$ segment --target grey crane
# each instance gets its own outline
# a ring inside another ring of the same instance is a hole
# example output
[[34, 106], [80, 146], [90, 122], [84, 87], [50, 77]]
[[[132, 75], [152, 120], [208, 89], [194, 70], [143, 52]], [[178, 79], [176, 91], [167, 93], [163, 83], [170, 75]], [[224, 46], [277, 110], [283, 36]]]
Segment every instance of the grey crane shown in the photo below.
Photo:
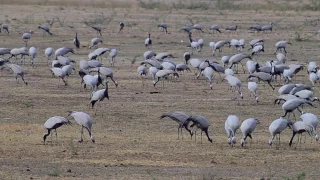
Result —
[[176, 67], [176, 71], [180, 72], [183, 71], [190, 71], [191, 72], [190, 68], [185, 64], [177, 64]]
[[213, 62], [209, 64], [212, 69], [219, 74], [219, 75], [222, 81], [222, 79], [220, 72], [221, 73], [225, 73], [225, 68], [223, 66], [216, 62]]
[[258, 24], [256, 24], [252, 25], [249, 29], [249, 30], [258, 31], [256, 32], [261, 31], [262, 26]]
[[118, 50], [116, 49], [111, 49], [109, 53], [110, 59], [111, 57], [110, 62], [110, 63], [113, 68], [116, 60], [115, 58], [118, 54]]
[[271, 23], [269, 25], [265, 25], [261, 27], [261, 31], [265, 31], [263, 32], [268, 31], [272, 31], [273, 27], [273, 22], [269, 22]]
[[13, 64], [5, 63], [4, 66], [12, 70], [16, 79], [17, 83], [18, 81], [18, 77], [19, 75], [25, 84], [26, 85], [28, 85], [28, 82], [25, 81], [24, 78], [25, 73], [23, 68], [20, 66], [16, 64]]
[[228, 144], [233, 147], [236, 142], [236, 132], [239, 128], [240, 126], [240, 122], [239, 118], [235, 115], [229, 115], [226, 121], [225, 122], [225, 128], [228, 138]]
[[[232, 64], [229, 66], [230, 70], [233, 66], [234, 65], [240, 63], [242, 65], [243, 71], [245, 74], [245, 70], [242, 63], [241, 62], [242, 60], [246, 58], [251, 59], [253, 58], [249, 55], [245, 53], [239, 53], [237, 54], [236, 54], [230, 57], [229, 62], [230, 63]], [[237, 68], [236, 72], [238, 72], [238, 65]]]
[[202, 29], [200, 24], [194, 24], [192, 27], [192, 29], [196, 29], [199, 33], [199, 31], [204, 32]]
[[[102, 89], [94, 92], [92, 95], [90, 103], [92, 107], [92, 109], [93, 109], [96, 102], [100, 102], [104, 100], [106, 97], [109, 101], [108, 88], [108, 83], [104, 83], [107, 85], [105, 85], [105, 89]], [[97, 107], [95, 111], [95, 116], [98, 108], [99, 107]]]
[[299, 105], [300, 106], [304, 104], [307, 104], [316, 108], [310, 101], [303, 99], [293, 99], [286, 101], [282, 106], [282, 108], [285, 114], [281, 117], [287, 117], [285, 116], [289, 113], [293, 113], [293, 114], [295, 118], [295, 114], [293, 112], [296, 108], [302, 115], [302, 111], [299, 109]]
[[141, 76], [142, 84], [144, 87], [144, 83], [143, 78], [144, 80], [143, 76], [146, 76], [147, 72], [147, 69], [145, 65], [146, 64], [139, 66], [137, 70], [140, 76]]
[[88, 67], [89, 68], [93, 68], [100, 67], [104, 64], [101, 64], [101, 62], [97, 60], [89, 60], [91, 61], [87, 61]]
[[[7, 24], [2, 24], [2, 26], [1, 26], [3, 30], [6, 30], [8, 35], [9, 33], [9, 25]], [[1, 33], [1, 29], [0, 27], [0, 31]]]
[[162, 62], [161, 65], [162, 66], [164, 70], [175, 70], [176, 68], [175, 64], [173, 64], [169, 62]]
[[[7, 24], [2, 24], [2, 28], [4, 31], [5, 29], [8, 35], [9, 33], [9, 25]], [[1, 29], [0, 27], [0, 31], [1, 33]]]
[[[191, 120], [193, 124], [191, 125], [190, 126], [190, 127], [194, 127], [195, 126], [200, 129], [201, 129], [201, 144], [202, 142], [202, 134], [204, 131], [207, 137], [209, 142], [210, 141], [212, 144], [212, 138], [210, 138], [208, 133], [208, 129], [210, 125], [210, 123], [205, 117], [196, 115], [195, 116], [191, 116], [186, 120], [184, 124], [188, 124]], [[194, 132], [195, 134], [195, 142], [196, 140], [196, 131]]]
[[[213, 51], [215, 47], [215, 42], [209, 42], [209, 46], [211, 49]], [[214, 57], [214, 54], [213, 55]]]
[[47, 58], [48, 64], [50, 63], [50, 57], [52, 56], [54, 49], [51, 47], [49, 47], [45, 49], [45, 54]]
[[145, 45], [148, 49], [151, 45], [152, 47], [152, 41], [150, 32], [148, 32], [148, 38], [145, 39]]
[[124, 26], [125, 26], [123, 22], [121, 22], [119, 23], [120, 27], [120, 28], [118, 32], [119, 33], [123, 30]]
[[249, 75], [250, 74], [254, 73], [256, 70], [258, 62], [253, 61], [251, 60], [247, 60], [246, 65]]
[[69, 53], [75, 54], [74, 53], [74, 52], [73, 48], [69, 48], [64, 47], [57, 49], [55, 52], [56, 59], [57, 61], [57, 57], [60, 56], [64, 56]]
[[212, 68], [210, 67], [206, 67], [202, 72], [203, 75], [208, 79], [209, 83], [210, 89], [212, 89], [212, 84], [214, 72]]
[[272, 75], [268, 74], [269, 73], [260, 72], [256, 72], [251, 74], [248, 76], [248, 80], [249, 79], [253, 77], [255, 77], [262, 81], [267, 82], [270, 87], [274, 90], [276, 88], [272, 86], [271, 83], [272, 79]]
[[24, 33], [22, 36], [22, 38], [26, 45], [27, 47], [27, 43], [30, 38], [31, 38], [31, 33], [32, 35], [31, 31], [28, 33]]
[[224, 64], [224, 68], [225, 67], [229, 64], [230, 56], [222, 56], [221, 58], [221, 62]]
[[312, 91], [305, 89], [300, 91], [299, 91], [294, 94], [295, 96], [301, 99], [303, 99], [308, 100], [313, 102], [315, 101], [319, 101], [319, 98], [317, 97], [313, 97], [314, 94], [313, 91]]
[[144, 56], [145, 60], [151, 59], [153, 57], [157, 55], [155, 52], [151, 51], [146, 51], [143, 56]]
[[253, 56], [259, 54], [260, 52], [264, 52], [264, 46], [262, 45], [259, 45], [255, 46], [252, 50], [252, 54], [251, 55]]
[[295, 94], [300, 91], [303, 90], [312, 90], [312, 87], [302, 84], [296, 84], [296, 88], [295, 86], [289, 93], [294, 95]]
[[277, 53], [277, 51], [283, 49], [286, 55], [287, 52], [286, 49], [287, 44], [292, 45], [290, 42], [286, 41], [278, 41], [275, 45], [276, 49], [275, 53]]
[[313, 72], [309, 74], [309, 79], [312, 84], [313, 88], [315, 85], [315, 84], [319, 79], [319, 78], [316, 73], [313, 73]]
[[[60, 85], [60, 78], [61, 78], [65, 86], [67, 86], [67, 81], [65, 79], [66, 75], [65, 71], [64, 71], [60, 68], [53, 67], [52, 69], [51, 67], [51, 71], [53, 76], [58, 77], [59, 81], [59, 83]], [[59, 84], [58, 86], [59, 88]]]
[[47, 33], [51, 35], [52, 37], [52, 33], [50, 31], [50, 27], [46, 25], [42, 25], [38, 26], [38, 28], [39, 29], [43, 30], [44, 34], [43, 34], [44, 36], [46, 32]]
[[316, 62], [312, 61], [308, 63], [307, 72], [309, 74], [313, 72], [314, 73], [316, 73], [318, 69], [317, 64]]
[[210, 31], [211, 29], [214, 33], [214, 31], [218, 31], [220, 34], [221, 32], [218, 25], [213, 25], [210, 27]]
[[275, 120], [270, 124], [269, 128], [270, 134], [271, 132], [271, 137], [268, 142], [268, 143], [271, 147], [273, 143], [273, 141], [276, 135], [278, 135], [278, 143], [279, 141], [278, 145], [280, 146], [280, 136], [281, 132], [287, 128], [287, 127], [291, 128], [292, 124], [293, 125], [291, 121], [283, 118], [281, 116], [280, 118]]
[[253, 48], [257, 45], [263, 45], [264, 44], [264, 40], [262, 39], [255, 39], [251, 40], [249, 44], [250, 44], [251, 48], [249, 50]]
[[[300, 134], [300, 136], [302, 133], [307, 132], [309, 133], [310, 132], [310, 128], [307, 127], [303, 121], [298, 121], [296, 122], [292, 125], [292, 129], [293, 133], [289, 143], [289, 146], [292, 146], [292, 143], [294, 138], [296, 134]], [[298, 135], [298, 139], [297, 146], [300, 140], [301, 143], [301, 136], [299, 137]]]
[[77, 32], [73, 41], [73, 42], [76, 47], [76, 48], [80, 48], [80, 42], [78, 38], [78, 37], [77, 33], [78, 34]]
[[23, 47], [21, 48], [15, 48], [11, 49], [10, 53], [11, 55], [12, 56], [7, 59], [9, 59], [13, 57], [15, 57], [17, 61], [17, 57], [19, 55], [20, 55], [20, 59], [22, 63], [23, 59], [25, 59], [25, 55], [29, 56], [29, 54], [27, 48]]
[[[281, 76], [284, 72], [284, 70], [286, 70], [290, 69], [290, 67], [286, 65], [282, 64], [277, 64], [279, 65], [272, 65], [271, 70], [271, 74], [273, 77], [274, 75], [277, 82], [277, 76], [280, 76], [280, 82], [281, 80]], [[271, 62], [273, 62], [272, 60]]]
[[91, 128], [92, 128], [93, 121], [91, 117], [87, 114], [83, 112], [69, 111], [68, 117], [71, 116], [73, 117], [76, 122], [80, 125], [81, 125], [81, 136], [79, 142], [83, 142], [83, 130], [84, 128], [87, 129], [88, 132], [91, 140], [94, 144], [95, 140], [92, 134]]
[[257, 93], [258, 87], [257, 83], [255, 82], [248, 82], [248, 88], [250, 92], [250, 97], [252, 92], [252, 94], [253, 94], [257, 103], [259, 102]]
[[170, 111], [172, 112], [165, 113], [160, 116], [160, 119], [167, 118], [169, 118], [173, 120], [179, 124], [178, 129], [178, 138], [179, 140], [179, 135], [180, 133], [183, 140], [182, 129], [184, 128], [188, 131], [192, 139], [193, 133], [190, 129], [189, 130], [188, 123], [185, 123], [186, 121], [190, 116], [185, 113], [186, 112], [178, 111]]
[[231, 31], [236, 31], [238, 27], [237, 25], [232, 25], [228, 27], [225, 29]]
[[3, 55], [10, 54], [11, 49], [7, 48], [0, 48], [0, 55], [3, 56]]
[[29, 52], [29, 56], [31, 59], [31, 63], [33, 67], [34, 65], [34, 59], [37, 53], [37, 51], [35, 47], [30, 47]]
[[74, 66], [70, 64], [71, 65], [66, 65], [61, 68], [66, 74], [67, 77], [70, 77], [68, 76], [72, 73], [73, 69], [75, 72], [75, 70]]
[[285, 102], [291, 99], [299, 99], [297, 96], [289, 94], [284, 94], [280, 95], [275, 99], [274, 104], [280, 104], [281, 101], [284, 101]]
[[99, 33], [101, 37], [102, 36], [102, 32], [101, 34], [102, 28], [100, 26], [94, 25], [90, 27], [97, 31], [97, 36]]
[[314, 136], [317, 142], [319, 139], [319, 138], [318, 134], [317, 129], [319, 122], [318, 117], [311, 113], [305, 113], [301, 115], [300, 118], [308, 128], [310, 133], [310, 135]]
[[176, 77], [179, 77], [178, 73], [172, 70], [159, 70], [156, 74], [156, 76], [154, 77], [156, 77], [154, 81], [153, 79], [153, 85], [155, 88], [156, 84], [161, 80], [159, 79], [163, 79], [163, 89], [164, 87], [164, 79], [170, 75], [172, 74], [173, 75]]
[[91, 49], [93, 47], [98, 45], [98, 43], [101, 43], [102, 45], [103, 42], [101, 38], [93, 38], [91, 41], [91, 46], [90, 44], [89, 49]]
[[277, 53], [276, 57], [278, 61], [282, 63], [283, 64], [285, 64], [286, 60], [287, 60], [285, 55], [282, 53]]
[[237, 77], [229, 75], [228, 75], [221, 81], [226, 80], [227, 80], [230, 86], [231, 86], [232, 96], [235, 96], [235, 94], [234, 94], [236, 90], [237, 90], [240, 95], [241, 99], [243, 99], [243, 95], [241, 91], [241, 82]]
[[192, 30], [192, 26], [188, 25], [184, 26], [180, 31], [184, 31], [188, 33]]
[[278, 91], [280, 95], [285, 94], [289, 94], [291, 90], [295, 88], [296, 87], [298, 86], [295, 84], [286, 84], [282, 86], [281, 86]]
[[118, 82], [114, 79], [113, 72], [112, 70], [106, 67], [101, 67], [97, 68], [93, 68], [90, 70], [90, 74], [92, 72], [98, 72], [99, 70], [100, 74], [100, 75], [102, 79], [102, 80], [106, 80], [104, 79], [109, 78], [112, 80], [116, 87], [118, 87]]
[[150, 68], [149, 66], [149, 74], [152, 76], [152, 80], [155, 80], [156, 76], [156, 74], [158, 70], [156, 67], [151, 66]]
[[259, 120], [258, 120], [254, 118], [251, 118], [244, 120], [241, 125], [240, 128], [240, 129], [242, 133], [243, 138], [242, 138], [240, 143], [242, 147], [243, 147], [246, 142], [246, 138], [249, 137], [251, 139], [252, 139], [252, 135], [251, 135], [254, 131], [257, 125], [260, 124]]
[[96, 49], [93, 53], [95, 55], [91, 58], [89, 57], [90, 60], [93, 59], [97, 58], [95, 57], [100, 57], [101, 62], [102, 60], [102, 55], [111, 50], [108, 49], [110, 48], [100, 48]]
[[160, 62], [159, 61], [148, 59], [150, 60], [146, 60], [142, 62], [141, 61], [141, 65], [145, 64], [149, 64], [149, 65], [157, 68], [158, 69], [162, 70], [163, 68]]
[[76, 62], [68, 57], [60, 56], [57, 57], [58, 62], [62, 65], [69, 65], [70, 63], [74, 63]]
[[43, 137], [43, 141], [44, 145], [47, 138], [47, 135], [48, 137], [51, 133], [51, 145], [52, 143], [52, 135], [51, 131], [54, 130], [55, 130], [56, 136], [57, 139], [57, 131], [56, 129], [64, 125], [71, 125], [71, 122], [65, 118], [60, 116], [55, 116], [50, 118], [44, 123], [44, 127], [46, 128], [48, 132]]
[[183, 56], [184, 56], [185, 64], [188, 64], [189, 59], [190, 61], [191, 55], [189, 52], [185, 52]]
[[169, 32], [167, 31], [168, 25], [165, 23], [161, 23], [156, 26], [159, 27], [163, 30], [161, 31], [165, 31], [167, 33]]
[[156, 53], [155, 59], [159, 60], [163, 60], [167, 58], [171, 58], [170, 57], [172, 58], [174, 56], [170, 53], [166, 52], [161, 52], [157, 54]]
[[217, 42], [216, 41], [215, 46], [213, 52], [213, 56], [214, 56], [217, 49], [219, 50], [219, 54], [222, 53], [222, 47], [226, 45], [230, 44], [230, 41], [224, 40], [222, 40]]
[[224, 73], [226, 76], [229, 75], [234, 76], [234, 73], [232, 69], [227, 68], [227, 70], [226, 68]]

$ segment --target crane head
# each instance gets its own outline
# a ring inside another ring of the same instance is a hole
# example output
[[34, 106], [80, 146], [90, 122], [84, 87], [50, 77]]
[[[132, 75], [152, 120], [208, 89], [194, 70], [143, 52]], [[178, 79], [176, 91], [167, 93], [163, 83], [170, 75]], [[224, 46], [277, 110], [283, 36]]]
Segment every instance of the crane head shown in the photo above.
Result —
[[241, 147], [243, 147], [245, 143], [244, 139], [241, 139], [241, 143], [240, 141]]

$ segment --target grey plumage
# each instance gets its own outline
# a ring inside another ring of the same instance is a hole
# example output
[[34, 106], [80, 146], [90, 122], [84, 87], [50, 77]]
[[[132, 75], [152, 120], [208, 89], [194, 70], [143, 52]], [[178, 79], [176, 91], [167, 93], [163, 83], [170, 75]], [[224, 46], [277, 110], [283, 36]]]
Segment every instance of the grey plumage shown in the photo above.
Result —
[[95, 140], [92, 134], [91, 130], [93, 122], [92, 118], [87, 114], [83, 112], [69, 111], [69, 115], [67, 116], [72, 116], [77, 123], [81, 126], [81, 137], [79, 141], [79, 142], [83, 142], [83, 130], [84, 128], [87, 129], [88, 132], [91, 140], [94, 144]]
[[54, 130], [55, 130], [56, 136], [57, 139], [57, 131], [56, 129], [64, 125], [71, 125], [71, 122], [65, 118], [60, 116], [55, 116], [50, 118], [44, 123], [44, 127], [47, 129], [48, 133], [43, 136], [44, 145], [47, 138], [50, 134], [51, 132], [51, 145], [52, 143], [52, 135], [51, 131]]
[[178, 129], [178, 138], [179, 140], [179, 135], [180, 133], [183, 140], [182, 129], [184, 128], [188, 131], [192, 139], [193, 133], [188, 127], [188, 124], [190, 123], [185, 123], [186, 121], [190, 116], [183, 112], [179, 111], [170, 111], [172, 112], [165, 113], [160, 116], [160, 119], [167, 118], [169, 118], [173, 120], [179, 124]]
[[[210, 123], [205, 117], [201, 116], [194, 115], [196, 116], [191, 116], [186, 120], [184, 124], [188, 124], [191, 121], [193, 124], [189, 126], [191, 127], [195, 126], [200, 129], [201, 129], [201, 144], [202, 142], [202, 134], [204, 131], [207, 137], [209, 142], [210, 141], [212, 144], [212, 137], [211, 139], [208, 133], [208, 129], [210, 125]], [[195, 132], [195, 142], [196, 140], [196, 130]]]

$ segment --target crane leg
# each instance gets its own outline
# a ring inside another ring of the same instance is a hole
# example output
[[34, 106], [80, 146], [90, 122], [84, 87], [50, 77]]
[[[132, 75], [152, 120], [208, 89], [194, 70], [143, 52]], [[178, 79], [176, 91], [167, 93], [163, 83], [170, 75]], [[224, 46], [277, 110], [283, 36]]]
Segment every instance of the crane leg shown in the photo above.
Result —
[[56, 140], [58, 142], [57, 134], [57, 130], [55, 128]]
[[179, 139], [180, 128], [180, 124], [178, 127], [178, 141]]
[[79, 143], [83, 142], [83, 126], [81, 126], [81, 136], [79, 141], [77, 142], [81, 142]]
[[202, 135], [203, 131], [201, 131], [201, 145], [202, 143]]
[[53, 142], [52, 134], [51, 132], [51, 147], [52, 145], [52, 140]]

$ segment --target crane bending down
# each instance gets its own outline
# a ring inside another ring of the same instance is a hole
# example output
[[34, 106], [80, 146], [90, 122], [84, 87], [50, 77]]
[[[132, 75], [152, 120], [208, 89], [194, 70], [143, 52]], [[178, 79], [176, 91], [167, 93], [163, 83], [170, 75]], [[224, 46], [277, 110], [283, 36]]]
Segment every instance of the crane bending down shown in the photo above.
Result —
[[[202, 135], [203, 131], [204, 131], [208, 139], [208, 142], [209, 140], [212, 144], [212, 138], [210, 138], [208, 132], [208, 128], [210, 125], [209, 121], [204, 117], [202, 116], [190, 116], [185, 122], [184, 124], [188, 124], [191, 120], [193, 123], [190, 127], [196, 126], [196, 127], [201, 129], [201, 144], [202, 142]], [[195, 142], [196, 140], [196, 130], [195, 132]]]
[[50, 134], [51, 132], [51, 145], [52, 143], [52, 135], [51, 131], [54, 130], [55, 130], [56, 136], [56, 140], [57, 138], [57, 131], [56, 129], [64, 125], [71, 125], [71, 122], [65, 118], [60, 116], [55, 116], [50, 118], [45, 122], [45, 124], [44, 125], [48, 132], [43, 137], [44, 145], [46, 140], [46, 139]]
[[179, 111], [170, 111], [172, 112], [164, 113], [164, 114], [160, 116], [160, 119], [166, 118], [166, 117], [170, 118], [175, 121], [179, 124], [178, 129], [178, 140], [179, 138], [179, 134], [180, 132], [182, 138], [183, 140], [182, 129], [185, 128], [190, 134], [192, 140], [193, 132], [188, 128], [188, 124], [185, 124], [185, 122], [190, 116], [183, 112]]
[[81, 137], [79, 141], [79, 142], [83, 142], [83, 131], [84, 127], [88, 132], [91, 140], [94, 144], [95, 140], [93, 136], [92, 137], [91, 129], [93, 122], [92, 118], [87, 114], [83, 112], [69, 111], [68, 112], [68, 117], [71, 116], [72, 116], [79, 125], [81, 125]]

